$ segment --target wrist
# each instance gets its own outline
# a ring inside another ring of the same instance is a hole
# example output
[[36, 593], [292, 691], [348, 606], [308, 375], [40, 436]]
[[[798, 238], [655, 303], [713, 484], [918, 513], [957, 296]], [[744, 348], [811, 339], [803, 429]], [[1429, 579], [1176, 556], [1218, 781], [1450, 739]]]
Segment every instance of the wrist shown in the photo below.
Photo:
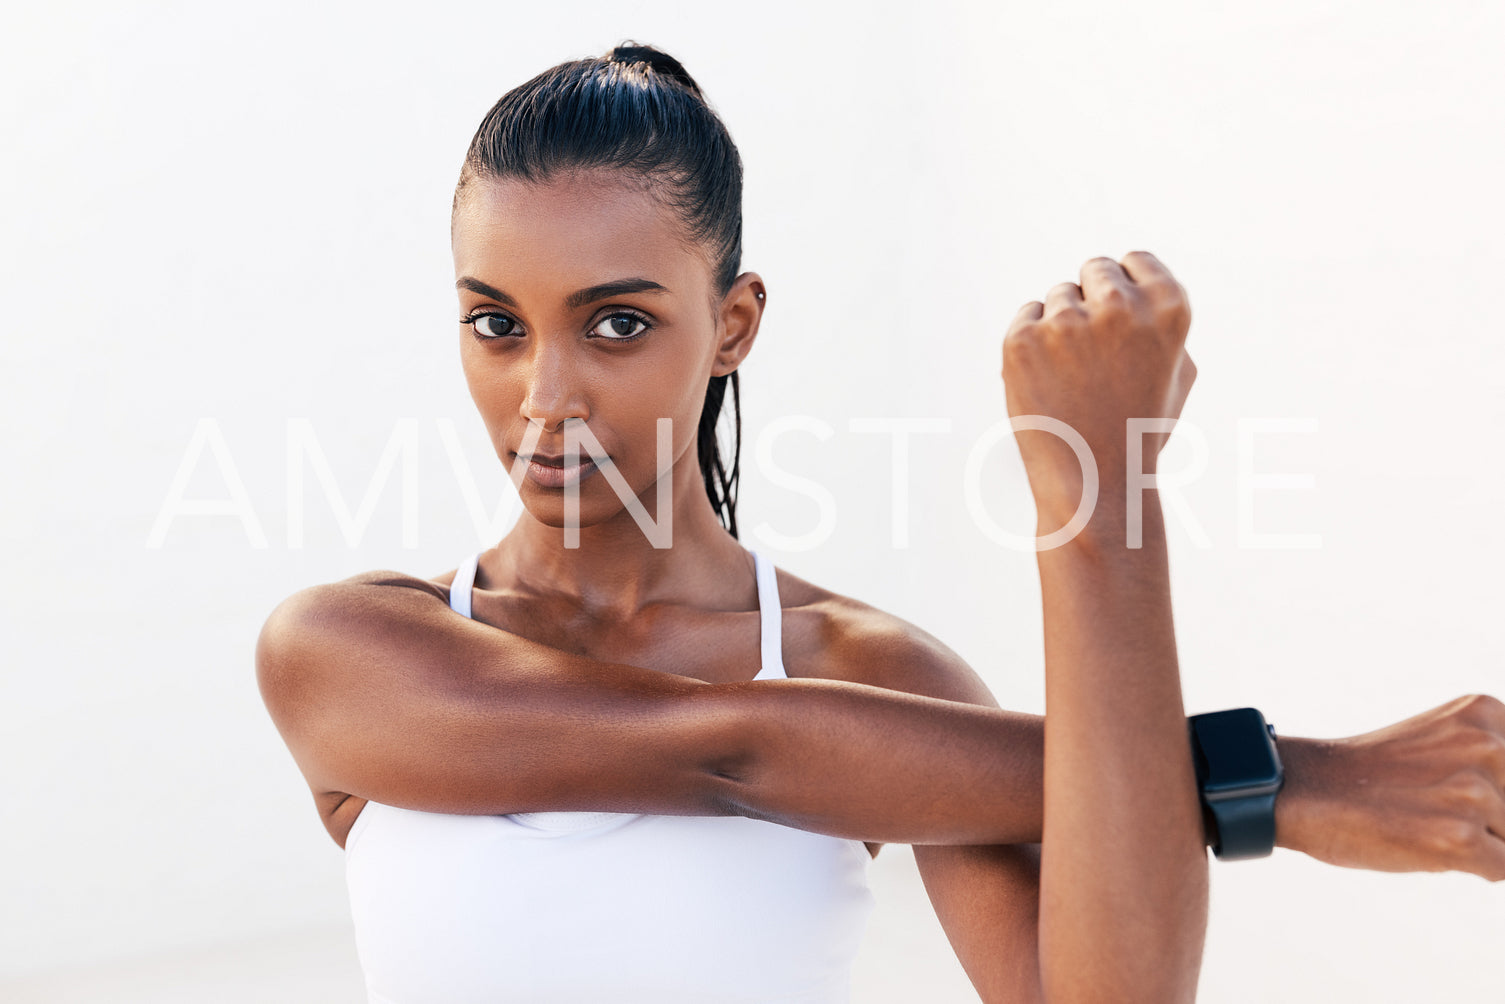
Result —
[[1276, 845], [1311, 855], [1322, 830], [1320, 820], [1328, 794], [1324, 781], [1330, 771], [1330, 765], [1335, 753], [1335, 742], [1277, 735], [1276, 744], [1285, 772], [1285, 781], [1275, 805]]
[[[1146, 493], [1138, 514], [1131, 520], [1123, 498], [1099, 499], [1086, 522], [1067, 539], [1045, 550], [1077, 551], [1103, 558], [1138, 556], [1148, 550], [1164, 549], [1165, 543], [1165, 522], [1158, 498], [1154, 493]], [[1065, 528], [1075, 515], [1075, 508], [1037, 500], [1036, 537], [1044, 538]]]
[[[1041, 529], [1048, 531], [1064, 526], [1082, 505], [1086, 485], [1078, 476], [1053, 479], [1030, 479], [1032, 497], [1037, 509]], [[1089, 524], [1116, 519], [1121, 522], [1126, 509], [1128, 476], [1120, 463], [1097, 464], [1095, 487]], [[1146, 511], [1159, 508], [1159, 494], [1152, 489], [1139, 493]], [[1157, 472], [1152, 464], [1140, 473], [1153, 476]]]

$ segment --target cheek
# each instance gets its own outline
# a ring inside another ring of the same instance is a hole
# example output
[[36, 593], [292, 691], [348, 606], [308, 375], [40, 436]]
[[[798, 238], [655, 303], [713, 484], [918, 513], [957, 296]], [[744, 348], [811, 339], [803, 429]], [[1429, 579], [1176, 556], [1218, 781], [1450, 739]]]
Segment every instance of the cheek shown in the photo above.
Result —
[[650, 437], [656, 436], [656, 421], [660, 416], [673, 419], [673, 439], [676, 455], [693, 446], [706, 395], [709, 372], [692, 365], [682, 365], [679, 372], [672, 374], [660, 374], [661, 378], [656, 383], [651, 406], [640, 410], [641, 424], [647, 428]]
[[463, 374], [472, 400], [498, 450], [502, 449], [501, 437], [519, 413], [520, 403], [519, 392], [506, 377], [502, 368], [486, 365], [485, 361], [466, 356], [463, 360]]

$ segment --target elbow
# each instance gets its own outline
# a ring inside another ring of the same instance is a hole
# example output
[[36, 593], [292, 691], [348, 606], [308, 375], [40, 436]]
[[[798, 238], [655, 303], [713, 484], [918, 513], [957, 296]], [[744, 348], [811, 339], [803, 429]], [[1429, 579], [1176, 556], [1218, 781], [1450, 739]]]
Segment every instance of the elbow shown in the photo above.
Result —
[[290, 699], [300, 676], [296, 671], [300, 639], [305, 636], [308, 605], [308, 590], [303, 590], [283, 600], [270, 612], [258, 634], [254, 648], [254, 660], [257, 685], [264, 704], [276, 723], [281, 726], [279, 711]]
[[708, 685], [669, 696], [666, 712], [671, 733], [676, 736], [677, 758], [688, 774], [692, 799], [706, 815], [737, 816], [781, 822], [770, 814], [763, 795], [766, 760], [755, 718], [738, 685]]

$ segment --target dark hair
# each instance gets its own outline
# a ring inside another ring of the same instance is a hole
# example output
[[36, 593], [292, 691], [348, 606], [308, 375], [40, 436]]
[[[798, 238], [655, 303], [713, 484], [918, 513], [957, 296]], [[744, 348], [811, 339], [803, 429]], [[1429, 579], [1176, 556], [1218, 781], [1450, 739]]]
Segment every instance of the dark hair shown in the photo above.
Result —
[[[600, 57], [563, 62], [508, 92], [488, 112], [470, 144], [455, 195], [456, 209], [468, 184], [476, 178], [518, 178], [539, 183], [566, 172], [607, 167], [643, 177], [651, 195], [680, 215], [691, 240], [708, 256], [716, 299], [727, 295], [740, 269], [742, 229], [742, 166], [740, 156], [725, 126], [679, 61], [655, 48], [627, 41]], [[740, 473], [741, 418], [738, 373], [711, 377], [698, 426], [698, 459], [708, 496], [723, 525], [736, 538], [736, 496]], [[722, 458], [716, 432], [729, 382], [732, 391], [733, 429], [730, 468]]]

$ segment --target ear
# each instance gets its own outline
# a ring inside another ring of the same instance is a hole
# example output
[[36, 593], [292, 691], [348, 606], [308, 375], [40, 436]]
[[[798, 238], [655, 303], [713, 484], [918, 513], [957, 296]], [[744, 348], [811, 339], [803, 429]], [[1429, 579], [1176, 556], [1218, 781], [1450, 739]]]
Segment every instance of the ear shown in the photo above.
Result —
[[760, 276], [752, 272], [740, 274], [720, 304], [717, 324], [718, 340], [711, 376], [723, 376], [737, 369], [750, 351], [755, 340], [766, 301], [766, 289]]

